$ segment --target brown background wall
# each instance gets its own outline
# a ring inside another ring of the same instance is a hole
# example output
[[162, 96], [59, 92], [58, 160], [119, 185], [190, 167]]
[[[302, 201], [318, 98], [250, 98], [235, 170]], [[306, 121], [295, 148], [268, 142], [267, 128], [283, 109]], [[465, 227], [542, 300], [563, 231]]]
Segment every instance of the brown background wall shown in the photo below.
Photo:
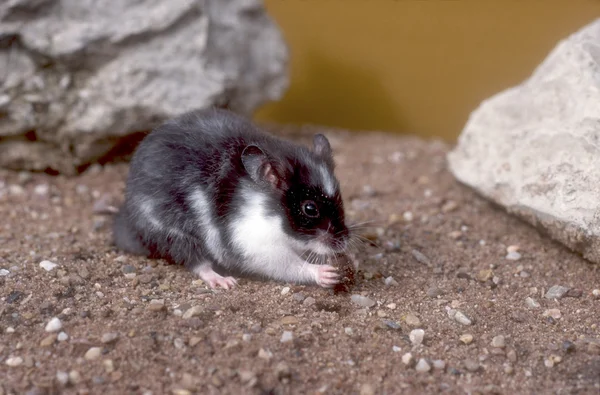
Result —
[[600, 16], [600, 0], [265, 0], [266, 7], [281, 28], [291, 50], [291, 87], [282, 101], [267, 105], [257, 113], [256, 119], [290, 123], [313, 123], [357, 129], [378, 129], [419, 134], [423, 136], [438, 136], [451, 140], [459, 134], [470, 112], [485, 98], [526, 78], [559, 40]]

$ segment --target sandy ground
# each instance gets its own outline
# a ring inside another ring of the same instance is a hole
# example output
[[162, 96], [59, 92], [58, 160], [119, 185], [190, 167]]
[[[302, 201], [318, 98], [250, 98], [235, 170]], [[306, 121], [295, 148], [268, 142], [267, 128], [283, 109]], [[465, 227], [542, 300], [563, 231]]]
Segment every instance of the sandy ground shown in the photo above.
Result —
[[[339, 132], [331, 134], [350, 222], [374, 221], [373, 227], [362, 234], [373, 241], [359, 250], [360, 269], [356, 286], [347, 294], [309, 287], [241, 280], [236, 290], [210, 290], [182, 268], [119, 253], [110, 244], [110, 218], [93, 212], [121, 199], [128, 166], [122, 164], [94, 167], [76, 179], [0, 172], [0, 394], [189, 394], [406, 394], [438, 393], [461, 394], [599, 394], [600, 390], [600, 304], [600, 268], [584, 260], [498, 209], [456, 182], [445, 168], [445, 154], [449, 147], [441, 143], [381, 134], [356, 135]], [[551, 299], [544, 296], [555, 285], [566, 287]]]

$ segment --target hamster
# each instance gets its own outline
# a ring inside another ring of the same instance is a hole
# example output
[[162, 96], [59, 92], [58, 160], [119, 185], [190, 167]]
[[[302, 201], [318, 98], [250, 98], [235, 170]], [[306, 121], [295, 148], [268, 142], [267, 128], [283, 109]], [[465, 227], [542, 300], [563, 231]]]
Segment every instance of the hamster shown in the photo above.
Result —
[[162, 258], [171, 263], [184, 265], [213, 288], [231, 289], [238, 283], [231, 274], [241, 277], [258, 277], [263, 279], [332, 288], [342, 279], [334, 265], [320, 264], [322, 258], [343, 252], [349, 247], [350, 231], [345, 222], [343, 204], [339, 182], [335, 176], [332, 150], [328, 139], [322, 134], [314, 135], [312, 149], [268, 134], [243, 117], [227, 110], [212, 108], [184, 114], [161, 125], [145, 137], [137, 148], [131, 160], [124, 201], [115, 217], [113, 228], [114, 244], [122, 251], [151, 258]]

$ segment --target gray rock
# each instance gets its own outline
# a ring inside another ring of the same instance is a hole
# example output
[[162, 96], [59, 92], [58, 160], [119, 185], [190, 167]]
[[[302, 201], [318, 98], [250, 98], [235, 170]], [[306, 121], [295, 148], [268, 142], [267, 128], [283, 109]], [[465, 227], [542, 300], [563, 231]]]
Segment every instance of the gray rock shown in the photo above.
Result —
[[545, 298], [550, 299], [559, 299], [563, 297], [568, 292], [570, 288], [558, 285], [554, 285], [548, 290], [544, 296]]
[[454, 150], [448, 154], [449, 168], [457, 179], [548, 234], [593, 262], [600, 263], [600, 172], [596, 171], [600, 166], [600, 55], [600, 18], [558, 43], [558, 44], [527, 80], [484, 101], [471, 115]]
[[50, 169], [73, 175], [80, 166], [106, 159], [116, 150], [117, 142], [126, 137], [140, 136], [137, 132], [149, 130], [163, 120], [187, 111], [214, 106], [226, 106], [238, 113], [249, 115], [263, 103], [280, 99], [288, 85], [288, 49], [278, 28], [268, 15], [261, 0], [175, 0], [167, 2], [159, 0], [112, 0], [109, 7], [93, 0], [13, 0], [0, 2], [0, 34], [15, 45], [0, 46], [0, 63], [2, 67], [0, 81], [0, 106], [7, 114], [0, 125], [0, 167], [34, 170]]

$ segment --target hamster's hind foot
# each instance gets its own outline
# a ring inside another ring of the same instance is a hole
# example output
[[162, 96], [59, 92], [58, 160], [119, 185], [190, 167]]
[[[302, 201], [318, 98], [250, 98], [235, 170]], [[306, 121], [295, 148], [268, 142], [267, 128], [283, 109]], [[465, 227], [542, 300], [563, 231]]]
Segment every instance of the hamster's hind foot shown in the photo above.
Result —
[[213, 289], [219, 286], [225, 289], [229, 289], [234, 287], [238, 284], [234, 277], [224, 277], [214, 271], [209, 263], [202, 263], [192, 269], [193, 273], [197, 275]]

